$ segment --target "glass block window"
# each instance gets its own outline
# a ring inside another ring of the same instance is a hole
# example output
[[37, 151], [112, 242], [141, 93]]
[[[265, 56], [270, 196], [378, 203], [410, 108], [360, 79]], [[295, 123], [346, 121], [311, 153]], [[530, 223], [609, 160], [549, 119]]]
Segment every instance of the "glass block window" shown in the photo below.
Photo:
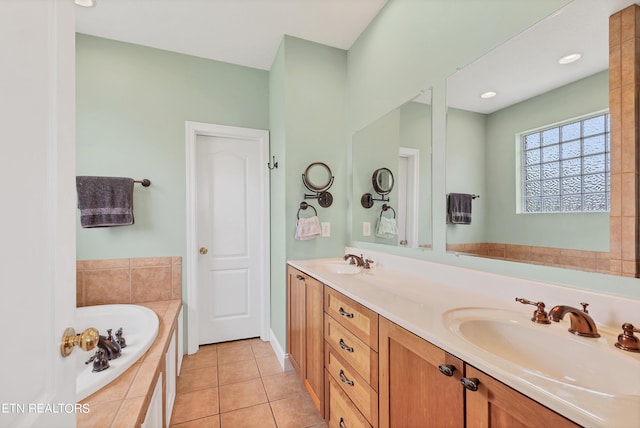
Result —
[[522, 153], [523, 212], [528, 213], [576, 212], [587, 212], [608, 211], [610, 207], [610, 162], [609, 113], [598, 115], [531, 132], [521, 135]]

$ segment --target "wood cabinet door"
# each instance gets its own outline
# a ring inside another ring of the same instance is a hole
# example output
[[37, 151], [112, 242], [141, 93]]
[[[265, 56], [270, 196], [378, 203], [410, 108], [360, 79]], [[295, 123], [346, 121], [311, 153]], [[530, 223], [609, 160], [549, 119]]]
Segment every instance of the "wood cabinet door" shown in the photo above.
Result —
[[569, 420], [475, 368], [467, 364], [466, 369], [466, 377], [479, 379], [478, 391], [466, 390], [467, 428], [523, 428], [546, 427], [562, 428], [569, 427], [580, 427]]
[[305, 311], [306, 307], [305, 302], [305, 284], [306, 276], [299, 271], [291, 267], [288, 267], [287, 308], [287, 351], [289, 355], [289, 360], [301, 379], [305, 378], [304, 366], [305, 356]]
[[314, 278], [306, 277], [305, 322], [305, 350], [306, 354], [305, 361], [305, 373], [304, 384], [318, 410], [323, 414], [324, 412], [324, 307], [323, 303], [324, 293], [324, 288], [323, 284]]
[[[435, 346], [381, 316], [379, 322], [379, 362], [380, 366], [379, 385], [379, 417], [380, 427], [405, 428], [441, 428], [445, 427], [460, 428], [464, 426], [464, 390], [460, 382], [464, 372], [463, 362]], [[446, 376], [440, 372], [439, 365], [447, 364], [452, 370], [452, 376]]]

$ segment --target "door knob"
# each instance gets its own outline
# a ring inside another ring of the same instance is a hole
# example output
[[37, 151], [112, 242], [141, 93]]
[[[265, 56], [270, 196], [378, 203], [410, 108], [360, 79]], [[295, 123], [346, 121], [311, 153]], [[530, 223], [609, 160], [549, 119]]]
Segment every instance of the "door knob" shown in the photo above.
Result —
[[201, 247], [199, 250], [200, 254], [204, 255], [208, 253], [208, 249], [205, 247]]
[[99, 341], [99, 333], [97, 329], [93, 328], [88, 328], [78, 335], [73, 328], [67, 328], [63, 334], [61, 346], [61, 354], [65, 357], [71, 354], [71, 353], [76, 345], [85, 351], [89, 351], [96, 347]]

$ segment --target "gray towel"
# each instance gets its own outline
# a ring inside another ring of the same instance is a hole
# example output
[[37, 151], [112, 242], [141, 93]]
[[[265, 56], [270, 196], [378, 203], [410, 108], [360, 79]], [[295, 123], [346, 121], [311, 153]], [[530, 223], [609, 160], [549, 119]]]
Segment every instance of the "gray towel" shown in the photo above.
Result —
[[448, 223], [459, 224], [471, 224], [471, 220], [472, 202], [473, 196], [469, 194], [450, 193], [448, 196], [447, 211], [447, 219]]
[[76, 183], [80, 213], [81, 224], [83, 228], [118, 226], [134, 224], [133, 209], [133, 192], [134, 180], [130, 178], [110, 177], [76, 176]]

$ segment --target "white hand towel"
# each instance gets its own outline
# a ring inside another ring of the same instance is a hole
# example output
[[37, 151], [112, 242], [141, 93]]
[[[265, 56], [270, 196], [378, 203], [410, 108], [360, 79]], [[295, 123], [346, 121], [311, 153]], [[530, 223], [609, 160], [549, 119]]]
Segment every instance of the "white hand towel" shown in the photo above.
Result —
[[387, 239], [392, 238], [396, 236], [398, 232], [397, 227], [397, 223], [395, 218], [380, 217], [376, 229], [376, 236]]
[[308, 240], [316, 238], [321, 236], [321, 228], [319, 220], [317, 216], [313, 216], [308, 218], [299, 218], [297, 224], [295, 236], [295, 240]]

